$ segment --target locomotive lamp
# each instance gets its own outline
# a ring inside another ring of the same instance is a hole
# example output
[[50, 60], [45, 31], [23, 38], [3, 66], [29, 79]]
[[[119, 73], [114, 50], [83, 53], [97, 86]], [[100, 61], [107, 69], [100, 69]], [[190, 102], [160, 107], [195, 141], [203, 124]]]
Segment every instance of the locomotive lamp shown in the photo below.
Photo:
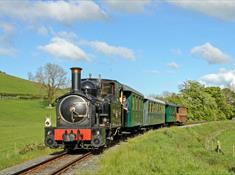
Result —
[[47, 117], [45, 121], [45, 127], [51, 127], [52, 125], [51, 118]]

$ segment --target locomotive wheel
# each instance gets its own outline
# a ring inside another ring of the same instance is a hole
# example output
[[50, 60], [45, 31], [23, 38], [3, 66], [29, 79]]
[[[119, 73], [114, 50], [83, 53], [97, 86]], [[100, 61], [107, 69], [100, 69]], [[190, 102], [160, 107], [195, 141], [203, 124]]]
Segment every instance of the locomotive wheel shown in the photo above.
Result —
[[65, 151], [69, 153], [73, 151], [74, 149], [75, 151], [75, 145], [71, 144], [73, 145], [69, 144], [65, 144], [64, 149]]

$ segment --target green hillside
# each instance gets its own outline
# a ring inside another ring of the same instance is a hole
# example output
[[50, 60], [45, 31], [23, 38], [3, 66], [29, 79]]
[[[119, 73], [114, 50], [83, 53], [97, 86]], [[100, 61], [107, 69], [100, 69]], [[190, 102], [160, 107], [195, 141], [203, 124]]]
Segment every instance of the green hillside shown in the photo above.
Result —
[[18, 94], [23, 94], [40, 95], [45, 95], [45, 91], [41, 90], [39, 86], [37, 83], [30, 81], [26, 80], [16, 77], [0, 72], [0, 93]]

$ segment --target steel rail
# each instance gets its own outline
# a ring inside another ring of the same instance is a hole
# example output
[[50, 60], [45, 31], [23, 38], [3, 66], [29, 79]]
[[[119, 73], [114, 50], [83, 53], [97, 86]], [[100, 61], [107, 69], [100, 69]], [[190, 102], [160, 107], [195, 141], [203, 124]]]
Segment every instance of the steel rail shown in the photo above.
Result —
[[21, 170], [14, 173], [11, 175], [19, 175], [26, 174], [31, 171], [32, 171], [38, 167], [43, 165], [47, 163], [58, 159], [62, 157], [68, 153], [66, 152], [64, 152], [58, 155], [45, 160], [39, 163], [33, 165]]
[[60, 174], [64, 172], [69, 168], [77, 163], [79, 163], [85, 160], [91, 156], [93, 154], [90, 152], [87, 153], [77, 158], [76, 159], [69, 162], [62, 166], [47, 174], [48, 175], [56, 175]]

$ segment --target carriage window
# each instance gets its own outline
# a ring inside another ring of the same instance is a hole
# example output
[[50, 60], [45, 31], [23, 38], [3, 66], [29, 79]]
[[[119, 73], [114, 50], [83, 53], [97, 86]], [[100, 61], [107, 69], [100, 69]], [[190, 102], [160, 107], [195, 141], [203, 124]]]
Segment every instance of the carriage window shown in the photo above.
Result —
[[139, 109], [139, 98], [137, 96], [137, 112]]
[[138, 108], [140, 111], [140, 98], [138, 96]]
[[140, 109], [142, 109], [143, 102], [141, 98], [140, 101]]
[[137, 96], [137, 104], [136, 107], [137, 105], [137, 110], [139, 110], [139, 98]]
[[132, 110], [135, 110], [135, 96], [133, 94], [132, 101]]
[[135, 97], [135, 110], [137, 110], [137, 100], [138, 100], [136, 96]]

